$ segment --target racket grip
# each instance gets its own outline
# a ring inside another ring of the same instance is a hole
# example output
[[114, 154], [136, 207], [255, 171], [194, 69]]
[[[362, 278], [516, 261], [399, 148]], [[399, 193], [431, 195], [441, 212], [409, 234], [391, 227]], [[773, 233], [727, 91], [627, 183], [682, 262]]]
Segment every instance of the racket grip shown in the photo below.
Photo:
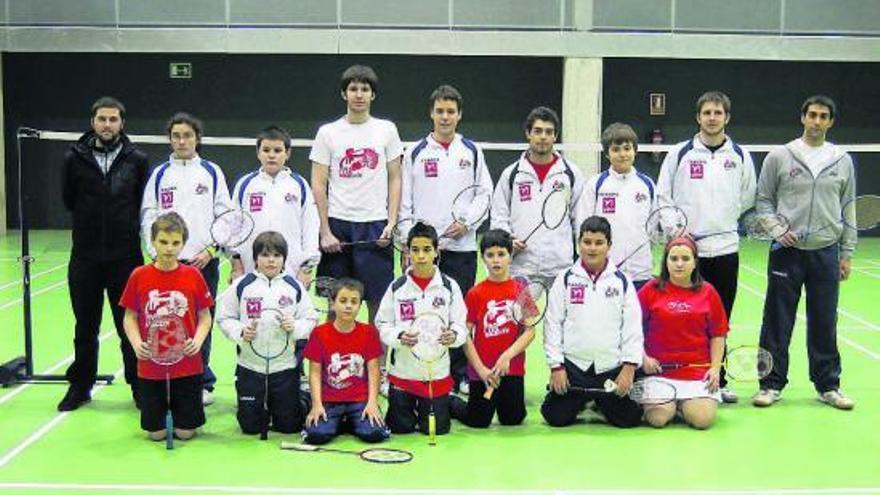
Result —
[[173, 419], [170, 409], [166, 415], [165, 421], [166, 435], [166, 449], [171, 451], [174, 447], [173, 440], [174, 434]]
[[436, 418], [434, 413], [430, 413], [428, 419], [428, 438], [430, 446], [436, 446]]
[[777, 251], [783, 247], [782, 244], [777, 241], [772, 241], [770, 247], [770, 251]]
[[495, 388], [490, 386], [488, 387], [487, 387], [482, 397], [486, 400], [491, 400], [494, 394]]

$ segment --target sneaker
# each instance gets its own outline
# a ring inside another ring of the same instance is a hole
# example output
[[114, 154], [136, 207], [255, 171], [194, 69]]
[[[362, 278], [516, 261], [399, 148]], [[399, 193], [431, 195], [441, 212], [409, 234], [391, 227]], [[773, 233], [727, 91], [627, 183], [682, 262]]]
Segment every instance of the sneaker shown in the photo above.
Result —
[[720, 393], [723, 403], [731, 404], [739, 402], [739, 396], [732, 390], [726, 387], [720, 388]]
[[91, 399], [89, 390], [85, 390], [74, 386], [70, 386], [64, 397], [57, 406], [57, 410], [60, 412], [72, 411], [89, 402]]
[[202, 401], [204, 406], [208, 406], [214, 403], [214, 396], [211, 390], [203, 389], [202, 396]]
[[755, 407], [768, 407], [782, 399], [780, 390], [770, 389], [760, 389], [752, 398], [752, 402]]
[[855, 404], [853, 400], [845, 395], [838, 389], [824, 392], [819, 395], [818, 400], [835, 408], [843, 410], [849, 410], [853, 409]]
[[469, 395], [469, 381], [463, 379], [459, 385], [459, 391], [461, 394], [466, 396]]

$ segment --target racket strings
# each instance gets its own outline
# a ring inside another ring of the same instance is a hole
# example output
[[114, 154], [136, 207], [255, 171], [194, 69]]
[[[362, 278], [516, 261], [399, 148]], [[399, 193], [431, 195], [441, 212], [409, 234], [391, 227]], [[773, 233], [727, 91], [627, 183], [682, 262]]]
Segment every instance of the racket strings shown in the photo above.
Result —
[[235, 247], [242, 244], [249, 238], [254, 226], [253, 218], [249, 214], [243, 210], [231, 210], [217, 216], [211, 226], [211, 234], [212, 238], [217, 245], [224, 248]]
[[875, 228], [880, 222], [880, 196], [870, 195], [857, 197], [854, 202], [854, 206], [848, 209], [852, 209], [852, 217], [845, 216], [844, 221], [855, 226], [856, 230], [869, 230]]
[[409, 462], [413, 457], [412, 453], [400, 450], [392, 449], [374, 448], [376, 449], [368, 449], [359, 453], [359, 456], [365, 461], [381, 463], [402, 463]]
[[172, 316], [158, 317], [151, 322], [149, 328], [148, 344], [150, 351], [150, 359], [154, 362], [161, 365], [168, 365], [175, 364], [184, 358], [184, 348], [188, 335], [182, 320], [175, 315]]
[[664, 244], [675, 238], [682, 236], [687, 232], [688, 221], [687, 217], [683, 211], [676, 207], [662, 207], [653, 211], [646, 220], [645, 229], [649, 239], [656, 244]]

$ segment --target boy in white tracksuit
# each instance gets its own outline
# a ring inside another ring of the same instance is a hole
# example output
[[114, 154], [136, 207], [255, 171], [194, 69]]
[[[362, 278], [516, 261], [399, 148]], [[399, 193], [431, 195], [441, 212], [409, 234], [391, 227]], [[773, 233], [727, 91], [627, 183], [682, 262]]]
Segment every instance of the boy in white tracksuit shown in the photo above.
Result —
[[[491, 228], [505, 230], [514, 237], [514, 257], [510, 268], [512, 276], [521, 276], [550, 285], [558, 272], [570, 265], [574, 255], [574, 234], [577, 230], [577, 205], [580, 200], [584, 182], [579, 168], [552, 150], [560, 127], [559, 119], [554, 111], [545, 107], [537, 107], [530, 112], [525, 127], [529, 148], [517, 161], [502, 172], [493, 195], [491, 211]], [[569, 207], [565, 218], [559, 226], [551, 230], [542, 225], [542, 208], [546, 197], [558, 189], [567, 194]], [[534, 229], [534, 234], [526, 240]]]
[[418, 341], [418, 337], [408, 333], [414, 320], [425, 313], [435, 313], [444, 321], [446, 328], [440, 339], [440, 344], [450, 347], [460, 347], [465, 343], [467, 334], [466, 321], [466, 309], [461, 292], [456, 282], [439, 271], [434, 264], [437, 251], [438, 237], [434, 228], [418, 222], [410, 231], [407, 244], [412, 267], [389, 286], [381, 301], [376, 321], [382, 341], [391, 351], [389, 375], [390, 388], [388, 398], [388, 410], [385, 421], [392, 433], [410, 433], [417, 430], [428, 434], [428, 414], [432, 402], [436, 418], [436, 434], [445, 434], [450, 430], [449, 395], [454, 382], [449, 374], [449, 353], [428, 367], [416, 358], [411, 349]]
[[633, 168], [637, 149], [637, 136], [631, 127], [625, 124], [613, 123], [604, 130], [602, 136], [602, 145], [611, 167], [587, 181], [579, 207], [579, 218], [584, 219], [595, 214], [607, 218], [612, 227], [613, 239], [610, 254], [611, 261], [632, 280], [637, 290], [652, 278], [652, 251], [645, 227], [648, 218], [655, 207], [655, 185], [653, 179]]
[[[305, 411], [300, 401], [299, 372], [300, 363], [295, 353], [294, 340], [307, 339], [318, 320], [307, 291], [301, 283], [283, 272], [287, 248], [286, 241], [279, 232], [262, 232], [254, 241], [253, 246], [256, 270], [234, 280], [221, 296], [218, 305], [217, 324], [225, 335], [238, 346], [238, 363], [236, 371], [236, 388], [238, 400], [237, 418], [242, 431], [248, 435], [261, 432], [266, 421], [271, 421], [272, 430], [284, 433], [294, 433], [302, 428]], [[269, 362], [268, 412], [264, 407], [266, 360], [256, 354], [249, 343], [255, 339], [259, 328], [253, 323], [259, 320], [261, 313], [268, 309], [278, 309], [282, 315], [282, 328], [289, 333], [289, 345], [283, 353]]]
[[[548, 305], [544, 321], [544, 350], [547, 363], [551, 370], [550, 386], [541, 408], [542, 415], [549, 425], [558, 427], [572, 425], [588, 400], [593, 400], [609, 422], [617, 427], [630, 427], [639, 425], [642, 415], [641, 407], [626, 395], [632, 386], [636, 369], [641, 365], [643, 357], [642, 313], [636, 292], [630, 279], [608, 261], [607, 255], [610, 247], [611, 227], [605, 218], [593, 216], [586, 219], [581, 226], [578, 246], [580, 257], [571, 267], [558, 275], [547, 297]], [[614, 380], [617, 392], [590, 394], [576, 391], [569, 388], [603, 389], [606, 380]]]

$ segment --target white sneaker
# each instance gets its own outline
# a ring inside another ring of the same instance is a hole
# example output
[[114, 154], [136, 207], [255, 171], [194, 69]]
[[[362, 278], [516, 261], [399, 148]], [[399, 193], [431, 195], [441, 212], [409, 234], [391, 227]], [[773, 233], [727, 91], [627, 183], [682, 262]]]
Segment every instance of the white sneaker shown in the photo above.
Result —
[[855, 403], [851, 398], [847, 397], [838, 389], [824, 392], [819, 395], [818, 400], [835, 408], [843, 410], [850, 410], [854, 408]]
[[732, 390], [726, 387], [720, 389], [720, 393], [723, 403], [731, 404], [739, 402], [739, 396]]
[[752, 398], [752, 402], [755, 407], [768, 407], [782, 399], [780, 390], [770, 389], [760, 389]]
[[466, 396], [469, 395], [469, 382], [466, 380], [462, 380], [459, 385], [459, 393]]
[[214, 403], [214, 396], [212, 392], [206, 389], [203, 389], [202, 394], [202, 401], [204, 406], [208, 406]]

